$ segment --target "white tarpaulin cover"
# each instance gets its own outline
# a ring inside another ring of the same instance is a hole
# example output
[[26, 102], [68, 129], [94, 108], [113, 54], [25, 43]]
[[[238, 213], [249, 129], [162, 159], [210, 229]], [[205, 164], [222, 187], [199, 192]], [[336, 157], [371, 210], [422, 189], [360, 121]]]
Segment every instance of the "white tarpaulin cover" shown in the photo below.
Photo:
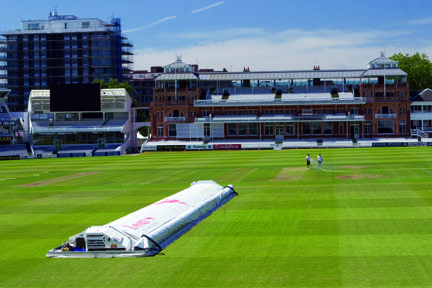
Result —
[[47, 257], [59, 258], [104, 257], [127, 257], [150, 256], [156, 254], [232, 198], [237, 194], [231, 185], [223, 187], [213, 181], [198, 181], [186, 189], [103, 226], [92, 226], [80, 233], [71, 237], [69, 242], [64, 242], [63, 245], [48, 251]]

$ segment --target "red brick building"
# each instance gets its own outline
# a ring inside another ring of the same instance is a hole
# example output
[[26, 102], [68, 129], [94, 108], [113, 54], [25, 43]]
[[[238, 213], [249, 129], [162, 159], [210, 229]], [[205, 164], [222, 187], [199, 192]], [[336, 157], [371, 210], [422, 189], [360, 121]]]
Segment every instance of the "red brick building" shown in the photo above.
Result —
[[370, 62], [367, 69], [322, 70], [315, 66], [313, 70], [301, 71], [280, 71], [250, 72], [249, 68], [241, 72], [200, 72], [197, 66], [185, 64], [179, 59], [175, 62], [164, 67], [164, 73], [157, 78], [151, 105], [152, 139], [156, 141], [167, 140], [274, 139], [278, 141], [293, 139], [358, 139], [377, 137], [408, 137], [410, 132], [409, 109], [409, 89], [406, 79], [407, 74], [397, 67], [397, 62], [382, 56]]

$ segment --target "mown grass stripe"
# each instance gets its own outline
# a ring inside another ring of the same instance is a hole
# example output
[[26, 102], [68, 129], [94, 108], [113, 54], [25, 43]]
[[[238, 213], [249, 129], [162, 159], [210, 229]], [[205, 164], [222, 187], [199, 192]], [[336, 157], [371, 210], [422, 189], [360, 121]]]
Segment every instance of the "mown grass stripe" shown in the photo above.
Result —
[[[38, 287], [113, 286], [189, 287], [428, 287], [432, 281], [432, 229], [432, 197], [429, 189], [432, 183], [432, 150], [428, 147], [405, 147], [405, 148], [287, 150], [277, 151], [223, 151], [151, 153], [136, 156], [4, 161], [0, 167], [0, 179], [16, 178], [0, 182], [0, 287]], [[80, 232], [91, 225], [103, 225], [188, 187], [193, 180], [215, 180], [222, 185], [233, 184], [240, 194], [168, 247], [163, 255], [142, 259], [67, 259], [45, 259], [46, 251], [60, 244], [70, 236]], [[16, 187], [25, 184], [59, 178], [73, 174], [101, 172], [92, 176], [69, 180], [39, 187]], [[319, 152], [324, 156], [323, 169], [312, 168], [306, 171], [304, 157], [308, 152], [314, 160]], [[354, 176], [350, 178], [337, 179], [341, 176]]]

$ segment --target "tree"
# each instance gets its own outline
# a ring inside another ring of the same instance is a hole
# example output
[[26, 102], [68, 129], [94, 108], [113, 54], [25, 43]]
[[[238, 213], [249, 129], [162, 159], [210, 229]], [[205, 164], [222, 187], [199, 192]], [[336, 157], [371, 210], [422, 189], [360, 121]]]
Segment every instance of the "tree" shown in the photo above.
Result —
[[101, 87], [101, 89], [118, 88], [124, 88], [131, 96], [134, 92], [134, 90], [133, 88], [129, 83], [125, 82], [120, 83], [117, 79], [115, 79], [111, 78], [108, 84], [104, 80], [96, 79], [92, 82], [95, 83], [100, 83]]
[[418, 51], [417, 53], [411, 56], [407, 53], [405, 55], [401, 53], [395, 54], [389, 58], [393, 60], [398, 61], [398, 67], [408, 74], [407, 78], [410, 88], [411, 93], [419, 92], [427, 88], [432, 88], [432, 64], [427, 55], [423, 53], [421, 55]]
[[151, 127], [147, 126], [143, 127], [142, 127], [138, 129], [138, 130], [142, 136], [146, 137], [150, 136], [151, 132]]
[[[123, 88], [132, 96], [134, 92], [135, 92], [133, 88], [129, 83], [125, 82], [120, 83], [117, 79], [115, 79], [111, 78], [108, 84], [102, 79], [96, 79], [92, 82], [95, 83], [100, 83], [101, 87], [101, 89], [118, 88]], [[150, 116], [145, 115], [144, 111], [138, 110], [136, 112], [136, 121], [139, 122], [143, 122], [150, 121]], [[150, 129], [146, 129], [151, 127], [143, 127], [139, 129], [140, 133], [144, 136], [146, 136], [150, 133]], [[137, 100], [133, 97], [131, 97], [131, 98], [133, 105], [137, 105]]]
[[92, 82], [95, 83], [99, 83], [101, 85], [101, 89], [106, 89], [108, 88], [108, 84], [102, 79], [96, 79]]

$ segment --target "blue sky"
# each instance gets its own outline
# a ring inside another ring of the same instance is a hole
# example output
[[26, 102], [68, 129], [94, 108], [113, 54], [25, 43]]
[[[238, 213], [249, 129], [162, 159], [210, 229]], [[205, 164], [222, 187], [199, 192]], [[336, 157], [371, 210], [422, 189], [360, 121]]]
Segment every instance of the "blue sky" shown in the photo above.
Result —
[[354, 68], [363, 68], [383, 50], [389, 56], [399, 52], [411, 54], [417, 52], [426, 53], [431, 59], [432, 53], [432, 0], [363, 0], [359, 1], [347, 0], [320, 1], [316, 0], [291, 1], [275, 0], [181, 0], [165, 0], [151, 1], [143, 0], [105, 1], [93, 0], [56, 1], [46, 0], [0, 0], [0, 32], [20, 28], [20, 20], [46, 20], [51, 10], [56, 9], [59, 15], [75, 15], [81, 18], [97, 18], [107, 21], [113, 17], [121, 17], [123, 33], [135, 44], [135, 70], [148, 69], [152, 66], [161, 66], [174, 62], [177, 55], [181, 55], [185, 63], [198, 64], [202, 68], [228, 69], [230, 71], [240, 71], [245, 67], [250, 67], [251, 71], [311, 69], [315, 65], [320, 65], [321, 69]]

